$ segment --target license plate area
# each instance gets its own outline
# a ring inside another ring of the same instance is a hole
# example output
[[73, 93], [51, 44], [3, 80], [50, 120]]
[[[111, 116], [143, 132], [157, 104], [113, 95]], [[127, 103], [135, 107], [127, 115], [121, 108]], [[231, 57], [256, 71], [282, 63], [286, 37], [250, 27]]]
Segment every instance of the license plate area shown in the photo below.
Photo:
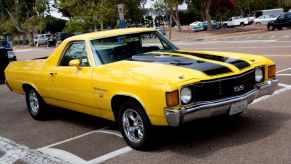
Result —
[[240, 113], [247, 109], [247, 104], [248, 106], [247, 100], [243, 100], [243, 101], [236, 102], [231, 104], [230, 108], [229, 113], [230, 116]]

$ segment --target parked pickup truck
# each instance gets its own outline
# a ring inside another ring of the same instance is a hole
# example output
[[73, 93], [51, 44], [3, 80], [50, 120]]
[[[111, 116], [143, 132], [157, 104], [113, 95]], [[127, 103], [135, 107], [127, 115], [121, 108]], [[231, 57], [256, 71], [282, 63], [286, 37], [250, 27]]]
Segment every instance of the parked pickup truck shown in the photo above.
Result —
[[232, 116], [241, 114], [246, 110], [248, 105], [261, 96], [273, 94], [278, 84], [275, 63], [267, 57], [235, 53], [180, 50], [164, 36], [154, 29], [148, 28], [129, 28], [104, 31], [74, 36], [63, 41], [47, 59], [16, 62], [10, 63], [5, 71], [8, 86], [13, 91], [25, 95], [28, 109], [34, 119], [45, 119], [48, 104], [100, 117], [117, 122], [125, 140], [132, 148], [141, 150], [150, 148], [155, 135], [152, 126], [170, 126], [177, 127], [184, 123], [198, 119], [224, 114]]
[[251, 17], [246, 18], [238, 17], [233, 17], [231, 18], [227, 21], [223, 22], [223, 27], [225, 28], [237, 26], [243, 26], [248, 25], [253, 23], [254, 18], [249, 18]]

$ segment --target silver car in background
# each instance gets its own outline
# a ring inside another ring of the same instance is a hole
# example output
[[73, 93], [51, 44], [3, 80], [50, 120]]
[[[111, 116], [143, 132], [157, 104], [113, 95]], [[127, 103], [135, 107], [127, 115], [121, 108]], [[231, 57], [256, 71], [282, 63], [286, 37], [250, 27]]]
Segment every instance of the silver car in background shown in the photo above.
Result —
[[268, 22], [272, 21], [277, 19], [277, 17], [272, 15], [263, 15], [259, 17], [255, 19], [254, 18], [254, 23], [257, 25], [264, 24], [268, 24]]

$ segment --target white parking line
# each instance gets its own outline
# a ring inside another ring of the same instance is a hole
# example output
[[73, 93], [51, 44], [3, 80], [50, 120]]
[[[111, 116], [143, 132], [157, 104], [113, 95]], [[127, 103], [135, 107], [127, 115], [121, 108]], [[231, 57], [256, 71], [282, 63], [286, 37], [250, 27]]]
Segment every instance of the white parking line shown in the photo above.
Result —
[[17, 143], [13, 141], [0, 136], [0, 150], [5, 153], [0, 159], [0, 164], [11, 164], [17, 161], [18, 160], [20, 160], [27, 163], [40, 163], [44, 164], [59, 163], [64, 163], [64, 162], [58, 159], [42, 153], [36, 150], [31, 149], [26, 146], [18, 144]]
[[14, 50], [14, 52], [26, 52], [34, 50], [32, 49], [18, 49]]
[[[191, 45], [196, 44], [194, 45], [200, 44], [198, 45], [203, 44], [219, 44], [219, 43], [223, 44], [227, 43], [234, 44], [239, 44], [243, 43], [247, 44], [260, 43], [270, 43], [274, 42], [279, 43], [290, 43], [290, 41], [286, 41], [270, 40], [231, 40], [231, 41], [226, 39], [230, 39], [229, 38], [225, 38], [218, 41], [202, 41], [188, 42], [182, 41], [174, 42], [175, 44], [180, 45]], [[262, 48], [261, 46], [260, 48]]]
[[277, 74], [277, 76], [291, 76], [291, 74]]
[[286, 88], [290, 87], [290, 85], [279, 83], [278, 85], [282, 87]]
[[254, 104], [267, 99], [271, 97], [285, 92], [291, 90], [291, 85], [290, 85], [279, 83], [279, 86], [284, 86], [284, 88], [278, 90], [273, 93], [272, 95], [264, 96], [255, 100], [254, 100], [252, 104]]
[[97, 163], [101, 163], [105, 161], [121, 155], [129, 152], [133, 149], [128, 146], [123, 148], [122, 148], [118, 150], [112, 152], [97, 158], [90, 161], [88, 163], [96, 164]]
[[111, 134], [122, 138], [122, 136], [119, 132], [110, 130], [104, 130], [107, 128], [102, 128], [101, 130], [97, 130], [86, 133], [69, 139], [52, 144], [38, 149], [36, 149], [40, 151], [43, 153], [62, 160], [69, 163], [78, 164], [93, 164], [100, 163], [118, 156], [129, 152], [133, 149], [127, 146], [123, 148], [119, 149], [107, 154], [101, 156], [96, 158], [89, 161], [85, 161], [85, 160], [71, 153], [64, 150], [57, 149], [52, 147], [83, 137], [94, 133], [102, 133]]
[[291, 70], [291, 68], [287, 68], [282, 70], [276, 72], [276, 73], [280, 73], [288, 70]]

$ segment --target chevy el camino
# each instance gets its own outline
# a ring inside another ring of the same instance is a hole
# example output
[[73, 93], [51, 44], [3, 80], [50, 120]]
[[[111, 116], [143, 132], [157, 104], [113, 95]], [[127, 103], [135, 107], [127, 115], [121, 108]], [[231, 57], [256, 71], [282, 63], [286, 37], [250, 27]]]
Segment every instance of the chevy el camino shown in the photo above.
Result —
[[33, 118], [38, 120], [45, 119], [48, 105], [60, 107], [96, 116], [117, 122], [124, 138], [128, 145], [135, 149], [142, 150], [149, 148], [155, 135], [152, 126], [169, 126], [176, 127], [193, 120], [224, 114], [231, 116], [239, 115], [247, 109], [247, 105], [259, 97], [272, 94], [278, 85], [275, 63], [266, 57], [235, 53], [180, 50], [165, 37], [153, 29], [147, 28], [133, 28], [131, 29], [121, 29], [91, 33], [71, 37], [62, 42], [47, 59], [42, 59], [9, 63], [5, 71], [7, 86], [13, 91], [25, 95], [28, 109]]

